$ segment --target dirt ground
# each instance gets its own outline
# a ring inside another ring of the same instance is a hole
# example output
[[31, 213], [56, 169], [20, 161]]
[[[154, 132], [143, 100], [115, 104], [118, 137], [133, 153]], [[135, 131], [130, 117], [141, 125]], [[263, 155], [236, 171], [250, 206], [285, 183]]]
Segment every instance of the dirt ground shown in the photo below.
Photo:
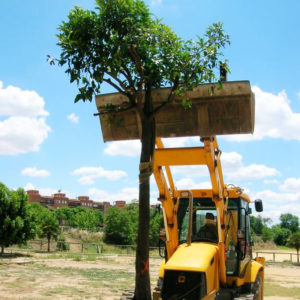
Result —
[[[134, 266], [135, 258], [114, 255], [103, 257], [95, 257], [92, 259], [79, 257], [69, 258], [54, 258], [39, 255], [34, 257], [24, 257], [0, 259], [0, 300], [31, 300], [57, 299], [61, 300], [74, 299], [88, 299], [109, 300], [120, 299], [121, 292], [134, 287]], [[300, 267], [284, 264], [278, 264], [276, 265], [267, 265], [265, 273], [265, 300], [285, 300], [300, 299]], [[150, 269], [151, 283], [153, 287], [156, 283], [160, 259], [151, 259], [150, 264]]]

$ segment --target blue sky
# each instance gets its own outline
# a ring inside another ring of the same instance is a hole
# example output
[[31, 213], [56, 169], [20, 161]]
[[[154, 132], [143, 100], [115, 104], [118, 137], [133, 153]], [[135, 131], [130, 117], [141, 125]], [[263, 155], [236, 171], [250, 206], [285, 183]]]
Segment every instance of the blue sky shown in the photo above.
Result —
[[[139, 153], [139, 141], [120, 143], [103, 143], [99, 121], [93, 114], [96, 110], [95, 103], [74, 103], [77, 86], [69, 84], [68, 78], [61, 68], [50, 66], [46, 60], [47, 53], [54, 57], [59, 55], [56, 38], [57, 28], [74, 5], [92, 9], [95, 1], [56, 0], [0, 1], [0, 26], [1, 30], [0, 69], [0, 180], [11, 188], [39, 189], [43, 195], [51, 195], [60, 189], [70, 197], [89, 195], [91, 199], [98, 201], [130, 200], [137, 198], [138, 186], [137, 176]], [[199, 0], [147, 0], [152, 12], [160, 18], [184, 39], [196, 38], [213, 22], [222, 21], [226, 32], [230, 35], [231, 44], [225, 51], [231, 70], [228, 80], [249, 80], [256, 95], [256, 126], [254, 135], [219, 137], [219, 146], [223, 152], [222, 159], [225, 182], [241, 186], [253, 199], [262, 198], [265, 206], [264, 216], [271, 217], [276, 223], [280, 214], [290, 212], [300, 217], [300, 54], [300, 23], [299, 18], [300, 4], [298, 0], [281, 1]], [[207, 186], [208, 180], [202, 169], [173, 169], [178, 188]], [[197, 138], [169, 140], [165, 143], [179, 145], [200, 145]], [[156, 202], [157, 190], [152, 179], [151, 201]], [[105, 87], [102, 92], [113, 92]]]

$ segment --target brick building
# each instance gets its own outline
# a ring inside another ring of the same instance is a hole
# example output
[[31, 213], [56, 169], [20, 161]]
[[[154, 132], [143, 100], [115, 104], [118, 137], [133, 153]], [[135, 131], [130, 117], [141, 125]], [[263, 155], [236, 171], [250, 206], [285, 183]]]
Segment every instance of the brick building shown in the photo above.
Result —
[[125, 207], [126, 203], [127, 202], [122, 200], [118, 200], [114, 202], [114, 206], [116, 206], [122, 209]]
[[[38, 190], [27, 190], [28, 197], [29, 203], [39, 203], [44, 206], [51, 209], [56, 209], [62, 207], [77, 207], [79, 206], [92, 209], [98, 209], [106, 213], [107, 209], [111, 206], [109, 202], [96, 202], [92, 200], [87, 196], [80, 196], [76, 199], [71, 199], [67, 197], [64, 193], [58, 192], [51, 196], [41, 196]], [[123, 208], [126, 201], [119, 201], [124, 203]]]

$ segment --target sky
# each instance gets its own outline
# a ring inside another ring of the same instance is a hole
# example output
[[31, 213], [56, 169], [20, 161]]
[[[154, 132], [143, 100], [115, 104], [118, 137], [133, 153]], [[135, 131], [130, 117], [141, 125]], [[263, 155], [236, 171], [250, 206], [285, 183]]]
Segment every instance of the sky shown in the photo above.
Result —
[[[73, 103], [78, 87], [70, 82], [63, 69], [56, 66], [50, 66], [46, 58], [48, 54], [58, 58], [60, 51], [57, 45], [57, 28], [76, 4], [90, 10], [96, 6], [94, 0], [26, 0], [0, 1], [0, 26], [1, 30], [0, 51], [0, 181], [10, 188], [38, 189], [42, 195], [51, 195], [60, 190], [72, 198], [87, 194], [93, 201], [109, 201], [124, 200], [128, 202], [138, 198], [138, 168], [140, 145], [139, 141], [132, 141], [104, 143], [98, 118], [92, 115], [97, 112], [95, 103]], [[291, 213], [300, 217], [300, 35], [300, 0], [279, 1], [203, 0], [147, 0], [151, 12], [172, 28], [182, 39], [196, 39], [197, 35], [203, 35], [206, 28], [214, 22], [222, 21], [225, 31], [230, 35], [231, 45], [223, 51], [231, 69], [228, 80], [249, 80], [256, 98], [255, 130], [253, 135], [219, 136], [218, 141], [222, 153], [221, 160], [225, 182], [242, 187], [252, 199], [262, 199], [264, 204], [263, 216], [272, 218], [273, 224], [278, 223], [280, 214]], [[177, 188], [209, 187], [208, 172], [202, 168], [181, 167], [172, 169]], [[165, 144], [171, 146], [201, 146], [198, 137], [175, 139], [164, 139]], [[157, 188], [152, 177], [151, 182], [151, 202], [156, 204]], [[105, 86], [101, 93], [115, 92]]]

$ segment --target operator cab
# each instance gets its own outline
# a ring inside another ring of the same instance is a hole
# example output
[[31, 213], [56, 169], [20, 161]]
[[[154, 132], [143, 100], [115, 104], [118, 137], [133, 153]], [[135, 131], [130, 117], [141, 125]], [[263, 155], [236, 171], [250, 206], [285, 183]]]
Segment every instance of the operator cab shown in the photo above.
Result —
[[[217, 215], [215, 205], [211, 198], [194, 198], [193, 201], [192, 234], [192, 242], [208, 242], [217, 244], [218, 242], [217, 219]], [[181, 198], [179, 204], [177, 218], [179, 233], [179, 243], [183, 243], [187, 242], [188, 229], [189, 213], [189, 198]]]
[[[251, 237], [250, 220], [251, 208], [249, 208], [249, 202], [241, 196], [234, 198], [229, 198], [227, 212], [224, 217], [225, 229], [226, 270], [227, 276], [237, 276], [246, 271], [246, 266], [252, 258], [252, 248], [251, 250], [252, 241]], [[201, 198], [193, 198], [192, 225], [191, 242], [202, 242], [218, 244], [218, 219], [215, 204], [211, 197]], [[189, 214], [189, 198], [180, 198], [177, 215], [179, 238], [179, 244], [186, 243], [188, 238]]]

